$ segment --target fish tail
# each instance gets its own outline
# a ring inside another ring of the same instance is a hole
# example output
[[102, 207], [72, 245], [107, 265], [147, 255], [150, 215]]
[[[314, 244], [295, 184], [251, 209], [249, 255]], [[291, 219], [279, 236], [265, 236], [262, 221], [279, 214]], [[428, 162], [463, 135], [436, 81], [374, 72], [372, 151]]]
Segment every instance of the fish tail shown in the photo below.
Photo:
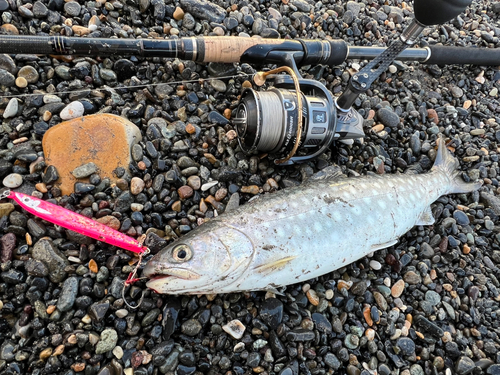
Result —
[[432, 170], [444, 173], [450, 177], [451, 185], [448, 190], [447, 194], [468, 193], [474, 191], [480, 188], [483, 183], [482, 181], [471, 183], [464, 182], [458, 170], [459, 162], [446, 147], [444, 139], [440, 136], [437, 140], [439, 144], [435, 161]]

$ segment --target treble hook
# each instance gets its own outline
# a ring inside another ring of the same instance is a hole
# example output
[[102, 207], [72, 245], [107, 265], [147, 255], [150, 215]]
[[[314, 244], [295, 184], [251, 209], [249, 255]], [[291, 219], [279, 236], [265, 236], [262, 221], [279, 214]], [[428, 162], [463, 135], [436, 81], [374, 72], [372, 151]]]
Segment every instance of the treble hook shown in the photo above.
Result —
[[150, 253], [150, 249], [146, 247], [144, 247], [144, 251], [140, 253], [138, 262], [133, 271], [132, 271], [124, 282], [122, 290], [122, 300], [123, 298], [125, 304], [131, 309], [136, 309], [140, 307], [143, 301], [145, 294], [146, 290], [142, 290], [141, 298], [140, 299], [136, 307], [130, 305], [127, 301], [125, 295], [125, 290], [127, 286], [132, 284], [143, 279], [146, 279], [146, 277], [139, 278], [135, 278], [135, 277], [140, 266], [142, 261], [143, 256], [148, 254]]

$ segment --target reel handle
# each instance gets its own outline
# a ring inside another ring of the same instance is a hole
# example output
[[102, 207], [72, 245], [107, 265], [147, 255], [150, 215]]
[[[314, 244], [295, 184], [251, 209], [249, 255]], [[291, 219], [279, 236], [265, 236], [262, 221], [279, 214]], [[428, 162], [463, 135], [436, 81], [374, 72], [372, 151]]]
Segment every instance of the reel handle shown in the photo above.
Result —
[[459, 15], [461, 13], [471, 4], [472, 0], [414, 0], [414, 11], [416, 20], [423, 25], [428, 26], [440, 24], [447, 22]]

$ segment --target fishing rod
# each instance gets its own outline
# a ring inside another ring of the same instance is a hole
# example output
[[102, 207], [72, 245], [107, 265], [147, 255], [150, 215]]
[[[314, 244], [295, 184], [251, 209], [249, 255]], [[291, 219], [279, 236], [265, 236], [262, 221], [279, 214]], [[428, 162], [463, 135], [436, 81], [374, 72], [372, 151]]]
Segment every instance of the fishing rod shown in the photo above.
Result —
[[[419, 48], [414, 47], [424, 27], [445, 23], [462, 13], [473, 0], [414, 0], [415, 17], [410, 24], [388, 48], [351, 46], [341, 40], [266, 39], [254, 37], [188, 37], [173, 39], [146, 39], [90, 38], [55, 36], [24, 36], [0, 35], [0, 53], [20, 54], [103, 56], [133, 55], [147, 57], [177, 58], [199, 62], [266, 64], [283, 65], [270, 71], [257, 73], [253, 79], [256, 86], [262, 86], [269, 77], [274, 79], [272, 88], [265, 90], [244, 89], [233, 120], [241, 148], [247, 153], [258, 152], [269, 154], [276, 164], [290, 164], [308, 161], [320, 155], [335, 141], [349, 143], [364, 136], [362, 116], [352, 107], [358, 97], [369, 90], [373, 82], [396, 60], [442, 65], [453, 64], [467, 64], [487, 66], [500, 66], [500, 53], [499, 49], [455, 47], [435, 45]], [[352, 76], [346, 90], [338, 97], [334, 98], [324, 85], [317, 81], [302, 78], [299, 71], [302, 66], [321, 64], [331, 66], [338, 65], [349, 59], [367, 59], [371, 60], [363, 69]], [[289, 75], [278, 74], [284, 72]]]
[[[388, 48], [382, 47], [351, 46], [342, 40], [265, 39], [260, 37], [242, 37], [236, 36], [214, 37], [185, 37], [174, 39], [130, 39], [67, 37], [58, 35], [47, 36], [0, 35], [0, 53], [21, 54], [97, 56], [106, 57], [129, 55], [148, 57], [176, 58], [206, 63], [212, 62], [223, 63], [243, 63], [256, 64], [282, 62], [281, 54], [292, 52], [297, 66], [316, 64], [338, 65], [349, 59], [370, 60], [384, 52]], [[491, 66], [500, 64], [500, 51], [496, 49], [433, 45], [422, 48], [408, 48], [398, 55], [398, 61], [414, 61], [426, 64], [446, 65], [450, 64], [463, 65], [467, 64]]]

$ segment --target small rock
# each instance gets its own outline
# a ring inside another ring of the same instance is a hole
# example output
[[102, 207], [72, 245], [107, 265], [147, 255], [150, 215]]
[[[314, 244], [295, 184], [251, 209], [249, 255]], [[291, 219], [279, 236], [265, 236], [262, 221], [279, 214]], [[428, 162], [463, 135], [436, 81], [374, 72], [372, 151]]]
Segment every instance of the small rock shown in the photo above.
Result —
[[62, 288], [61, 293], [58, 299], [57, 305], [57, 309], [62, 312], [68, 311], [72, 308], [77, 296], [79, 283], [77, 277], [70, 277], [65, 280]]
[[392, 286], [391, 291], [391, 295], [395, 298], [397, 298], [401, 296], [403, 292], [405, 287], [405, 283], [404, 280], [400, 279]]
[[236, 319], [229, 322], [225, 325], [222, 327], [224, 331], [228, 333], [230, 335], [235, 339], [240, 339], [243, 335], [244, 332], [246, 328], [239, 320]]
[[35, 83], [39, 80], [39, 75], [36, 69], [30, 65], [26, 65], [20, 69], [18, 73], [18, 77], [21, 77], [25, 79], [29, 83]]
[[133, 177], [130, 184], [130, 191], [133, 195], [137, 195], [142, 192], [145, 186], [145, 182], [142, 179], [137, 177]]
[[113, 329], [106, 329], [101, 332], [100, 339], [101, 340], [97, 343], [95, 353], [98, 354], [103, 354], [113, 350], [115, 347], [118, 340], [118, 336], [116, 331]]
[[16, 173], [12, 173], [7, 176], [3, 179], [3, 185], [6, 187], [14, 189], [22, 185], [23, 181], [23, 179], [21, 175]]
[[[60, 114], [61, 119], [66, 120], [68, 120], [76, 118], [83, 116], [84, 112], [84, 107], [82, 103], [78, 101], [73, 101], [64, 108], [63, 109]], [[66, 5], [68, 4], [70, 3], [66, 3]]]
[[16, 116], [16, 115], [18, 111], [18, 100], [15, 98], [11, 98], [7, 105], [7, 106], [4, 111], [3, 116], [4, 119], [10, 118]]
[[475, 364], [473, 360], [468, 357], [463, 356], [458, 359], [455, 365], [455, 370], [458, 375], [466, 375], [470, 373], [474, 370], [475, 366]]
[[201, 323], [198, 320], [194, 319], [190, 319], [183, 323], [181, 327], [182, 333], [192, 337], [195, 336], [201, 331], [202, 327]]
[[98, 170], [97, 166], [92, 162], [91, 162], [80, 166], [76, 168], [71, 172], [75, 178], [79, 179], [87, 177], [97, 172]]

